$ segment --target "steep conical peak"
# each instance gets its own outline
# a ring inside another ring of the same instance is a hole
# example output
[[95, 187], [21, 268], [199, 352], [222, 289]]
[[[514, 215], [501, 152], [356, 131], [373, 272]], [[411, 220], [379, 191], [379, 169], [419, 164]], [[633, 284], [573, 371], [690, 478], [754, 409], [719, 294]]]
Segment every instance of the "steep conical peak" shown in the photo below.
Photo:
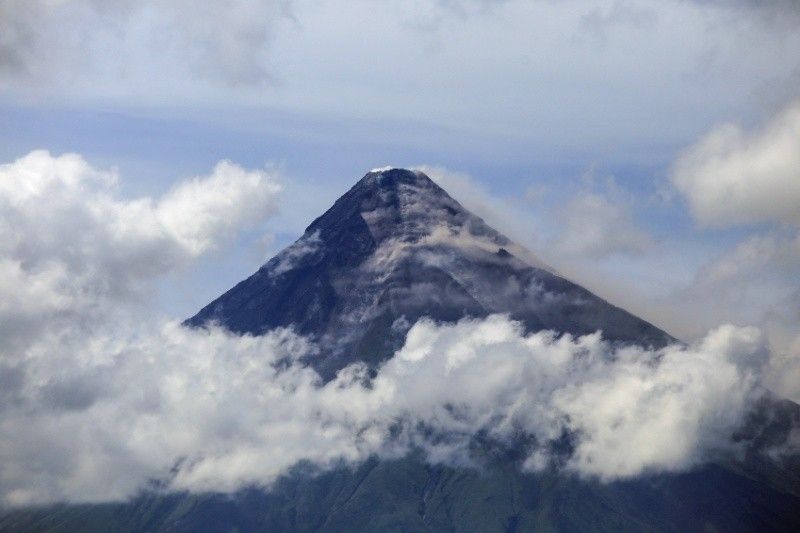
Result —
[[422, 171], [387, 167], [370, 171], [360, 180], [324, 214], [313, 222], [307, 229], [308, 234], [320, 233], [324, 237], [340, 231], [352, 231], [355, 226], [365, 223], [372, 238], [377, 243], [390, 239], [406, 241], [414, 241], [443, 228], [456, 233], [468, 233], [485, 237], [502, 245], [508, 241], [462, 206]]
[[[429, 204], [434, 201], [441, 205], [448, 205], [452, 210], [467, 211], [452, 198], [428, 176], [423, 171], [389, 167], [372, 170], [354, 185], [351, 192], [356, 192], [356, 196], [360, 201], [374, 197], [377, 201], [375, 205], [388, 205], [396, 203], [398, 207], [422, 203]], [[373, 203], [367, 202], [364, 207], [368, 209], [373, 207]]]
[[255, 274], [200, 311], [189, 323], [198, 326], [214, 320], [234, 331], [259, 334], [277, 327], [290, 327], [315, 339], [324, 350], [312, 363], [327, 380], [354, 360], [378, 365], [401, 347], [410, 325], [423, 317], [445, 322], [506, 312], [531, 332], [546, 329], [580, 335], [601, 329], [609, 340], [660, 345], [670, 341], [668, 335], [542, 267], [525, 249], [515, 244], [459, 204], [421, 171], [385, 167], [367, 173], [324, 214], [315, 220], [301, 238], [275, 256]]
[[422, 171], [387, 166], [370, 170], [356, 185], [356, 187], [376, 187], [382, 189], [395, 189], [401, 184], [417, 186], [432, 186], [436, 187], [434, 182]]

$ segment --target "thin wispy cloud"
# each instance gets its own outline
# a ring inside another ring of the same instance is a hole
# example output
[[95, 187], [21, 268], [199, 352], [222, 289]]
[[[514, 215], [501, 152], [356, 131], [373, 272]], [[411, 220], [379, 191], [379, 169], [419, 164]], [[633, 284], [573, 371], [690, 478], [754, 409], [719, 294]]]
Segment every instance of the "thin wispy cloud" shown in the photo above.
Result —
[[8, 82], [14, 79], [26, 85], [65, 86], [87, 77], [108, 84], [124, 82], [130, 86], [144, 78], [170, 77], [174, 83], [181, 79], [209, 82], [229, 86], [265, 85], [273, 78], [269, 66], [269, 50], [279, 25], [291, 16], [290, 2], [281, 0], [226, 0], [198, 8], [191, 2], [64, 0], [55, 2], [43, 0], [8, 0], [0, 4], [0, 70]]

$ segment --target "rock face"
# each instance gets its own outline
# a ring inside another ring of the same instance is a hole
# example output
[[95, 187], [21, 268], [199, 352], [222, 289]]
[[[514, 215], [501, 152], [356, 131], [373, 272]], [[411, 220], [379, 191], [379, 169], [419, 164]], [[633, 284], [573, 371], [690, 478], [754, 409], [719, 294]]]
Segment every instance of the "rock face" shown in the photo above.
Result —
[[254, 275], [235, 286], [186, 322], [197, 327], [213, 320], [235, 332], [257, 334], [276, 327], [289, 326], [317, 340], [323, 351], [310, 363], [326, 378], [356, 359], [374, 365], [391, 356], [402, 344], [409, 327], [423, 315], [445, 323], [467, 317], [483, 317], [493, 313], [507, 313], [524, 324], [529, 331], [547, 329], [581, 335], [599, 330], [611, 341], [660, 346], [672, 340], [666, 333], [552, 272], [542, 262], [470, 213], [422, 172], [399, 169], [371, 171], [307, 228], [303, 236], [260, 268]]
[[[98, 505], [65, 505], [0, 513], [0, 531], [431, 531], [800, 531], [800, 456], [782, 465], [765, 462], [757, 447], [776, 449], [800, 423], [800, 408], [789, 401], [769, 401], [751, 419], [741, 433], [752, 444], [743, 460], [720, 461], [686, 473], [652, 475], [606, 484], [557, 471], [523, 472], [512, 456], [477, 448], [484, 460], [481, 469], [431, 465], [416, 454], [390, 461], [369, 460], [355, 468], [342, 467], [320, 472], [300, 464], [267, 491], [254, 488], [231, 494], [166, 494], [148, 491], [130, 502]], [[199, 328], [213, 320], [236, 332], [258, 334], [278, 326], [290, 326], [316, 340], [321, 351], [309, 362], [328, 380], [349, 363], [361, 359], [374, 367], [399, 349], [410, 326], [423, 315], [443, 322], [504, 312], [521, 321], [529, 331], [547, 329], [579, 335], [600, 330], [610, 342], [661, 346], [674, 340], [666, 333], [563, 278], [462, 207], [423, 173], [398, 169], [371, 171], [308, 228], [303, 236], [244, 281], [201, 310], [186, 323]]]

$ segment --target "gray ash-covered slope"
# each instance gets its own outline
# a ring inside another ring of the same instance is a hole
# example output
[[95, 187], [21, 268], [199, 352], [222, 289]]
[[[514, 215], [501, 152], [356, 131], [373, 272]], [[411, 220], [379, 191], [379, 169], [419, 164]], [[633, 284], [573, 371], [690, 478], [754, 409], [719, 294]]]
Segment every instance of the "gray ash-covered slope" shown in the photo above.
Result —
[[303, 236], [264, 265], [256, 273], [201, 310], [186, 323], [198, 326], [214, 321], [237, 333], [259, 334], [276, 327], [289, 326], [315, 339], [323, 349], [312, 363], [326, 378], [356, 359], [375, 364], [388, 358], [401, 346], [410, 325], [422, 317], [446, 322], [468, 317], [483, 317], [493, 313], [508, 313], [531, 331], [547, 329], [579, 335], [601, 330], [609, 341], [661, 346], [672, 340], [666, 333], [550, 271], [545, 265], [459, 204], [422, 172], [395, 168], [371, 171], [307, 228]]

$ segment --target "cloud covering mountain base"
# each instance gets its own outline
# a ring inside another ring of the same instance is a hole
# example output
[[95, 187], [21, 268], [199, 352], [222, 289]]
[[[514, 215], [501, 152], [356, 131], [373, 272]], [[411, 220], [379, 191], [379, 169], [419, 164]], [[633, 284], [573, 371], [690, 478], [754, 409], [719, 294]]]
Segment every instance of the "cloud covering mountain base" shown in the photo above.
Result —
[[[62, 334], [36, 342], [16, 366], [4, 361], [5, 382], [16, 379], [3, 398], [0, 490], [7, 505], [63, 500], [96, 501], [127, 498], [157, 479], [170, 489], [197, 491], [231, 491], [250, 485], [268, 485], [295, 463], [306, 459], [323, 467], [378, 456], [395, 457], [420, 448], [433, 463], [472, 464], [470, 450], [475, 434], [509, 447], [523, 436], [530, 444], [522, 469], [539, 470], [559, 460], [568, 471], [609, 480], [652, 472], [684, 470], [718, 453], [736, 452], [731, 437], [760, 393], [758, 380], [769, 354], [757, 329], [726, 327], [713, 331], [695, 347], [672, 346], [656, 352], [635, 348], [614, 349], [594, 334], [576, 339], [547, 332], [524, 336], [520, 326], [501, 315], [482, 320], [465, 320], [451, 326], [422, 321], [411, 328], [406, 345], [370, 379], [365, 365], [350, 365], [328, 384], [298, 359], [315, 355], [315, 346], [284, 329], [258, 337], [233, 335], [219, 329], [189, 329], [174, 323], [148, 329], [102, 329], [79, 339]], [[565, 460], [553, 454], [551, 445], [571, 434], [574, 448]]]
[[[716, 457], [740, 452], [732, 437], [763, 392], [762, 381], [774, 361], [759, 330], [723, 325], [692, 346], [674, 345], [658, 350], [610, 345], [598, 333], [577, 338], [546, 331], [525, 335], [521, 326], [502, 314], [445, 325], [422, 319], [410, 329], [403, 347], [373, 373], [361, 363], [348, 366], [326, 383], [305, 361], [326, 355], [322, 348], [284, 328], [259, 336], [238, 336], [218, 328], [188, 329], [167, 318], [154, 317], [141, 302], [159, 276], [225, 243], [238, 227], [251, 225], [269, 215], [280, 188], [271, 175], [222, 162], [210, 176], [186, 181], [159, 199], [123, 200], [117, 197], [109, 174], [97, 171], [80, 158], [36, 152], [0, 168], [1, 265], [17, 277], [4, 276], [0, 291], [0, 384], [0, 501], [10, 506], [59, 501], [101, 501], [125, 499], [154, 484], [166, 490], [233, 491], [246, 486], [266, 486], [301, 460], [325, 467], [422, 450], [429, 461], [461, 465], [475, 464], [475, 436], [499, 446], [524, 446], [519, 468], [534, 471], [554, 466], [574, 474], [607, 480], [683, 470]], [[220, 216], [237, 204], [239, 218]], [[174, 224], [176, 215], [194, 213]], [[222, 182], [227, 195], [217, 194]]]

